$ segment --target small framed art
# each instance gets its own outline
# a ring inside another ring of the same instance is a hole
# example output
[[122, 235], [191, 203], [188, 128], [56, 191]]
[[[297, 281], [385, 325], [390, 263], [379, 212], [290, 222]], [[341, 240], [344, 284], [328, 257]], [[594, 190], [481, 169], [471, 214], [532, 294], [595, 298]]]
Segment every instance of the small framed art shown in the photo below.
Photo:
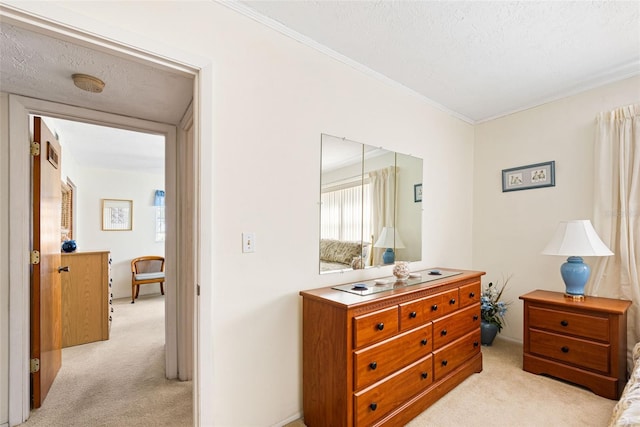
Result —
[[102, 199], [102, 231], [132, 231], [132, 214], [133, 202], [132, 200], [110, 199]]
[[415, 184], [414, 187], [414, 202], [422, 202], [422, 184]]
[[502, 170], [502, 191], [504, 192], [555, 186], [555, 161], [534, 164]]

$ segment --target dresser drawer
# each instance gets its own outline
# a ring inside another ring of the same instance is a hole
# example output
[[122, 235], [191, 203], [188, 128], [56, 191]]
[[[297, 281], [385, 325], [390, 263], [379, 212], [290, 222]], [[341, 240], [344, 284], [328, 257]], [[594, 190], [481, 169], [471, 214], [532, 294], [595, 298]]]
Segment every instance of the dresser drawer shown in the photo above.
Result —
[[432, 367], [432, 356], [429, 355], [373, 386], [361, 392], [354, 395], [354, 417], [356, 426], [369, 426], [402, 404], [408, 399], [428, 387], [433, 382]]
[[425, 321], [429, 321], [457, 310], [459, 306], [459, 293], [458, 288], [430, 296], [422, 300], [424, 317]]
[[462, 336], [480, 327], [480, 305], [477, 304], [446, 316], [438, 319], [433, 322], [433, 347], [437, 349], [442, 347]]
[[533, 306], [529, 306], [529, 326], [533, 328], [542, 329], [558, 332], [562, 334], [569, 334], [581, 337], [589, 338], [606, 342], [610, 340], [609, 333], [610, 327], [608, 317], [604, 317], [595, 315], [582, 314]]
[[481, 285], [479, 281], [474, 283], [466, 285], [460, 286], [459, 291], [460, 308], [475, 304], [480, 302], [481, 292]]
[[400, 330], [403, 331], [408, 330], [425, 323], [424, 308], [425, 302], [424, 298], [419, 300], [405, 303], [399, 305], [400, 319]]
[[354, 348], [358, 348], [390, 337], [394, 335], [398, 332], [398, 306], [394, 306], [389, 308], [377, 311], [360, 316], [354, 317], [353, 321], [354, 331]]
[[444, 347], [433, 352], [434, 362], [434, 381], [439, 381], [445, 377], [459, 366], [465, 361], [474, 355], [480, 352], [480, 329], [472, 332]]
[[530, 353], [566, 362], [582, 367], [598, 371], [606, 374], [609, 370], [609, 355], [610, 347], [609, 345], [553, 333], [530, 329], [529, 331]]
[[354, 388], [358, 390], [375, 382], [430, 353], [432, 349], [432, 325], [428, 324], [367, 348], [354, 352]]

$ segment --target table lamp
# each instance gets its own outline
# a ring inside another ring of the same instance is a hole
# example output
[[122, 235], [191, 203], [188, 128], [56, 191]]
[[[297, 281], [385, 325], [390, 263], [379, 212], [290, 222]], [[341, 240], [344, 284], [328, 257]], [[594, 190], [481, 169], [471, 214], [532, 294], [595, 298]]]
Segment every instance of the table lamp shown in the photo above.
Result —
[[386, 251], [382, 254], [383, 264], [390, 264], [394, 263], [395, 259], [394, 248], [405, 248], [404, 244], [401, 239], [394, 227], [384, 227], [377, 241], [375, 242], [374, 247], [379, 248], [386, 248]]
[[552, 239], [541, 254], [550, 255], [568, 256], [567, 262], [562, 265], [560, 271], [566, 287], [565, 295], [574, 300], [584, 300], [584, 288], [590, 276], [590, 267], [583, 262], [582, 256], [609, 256], [613, 254], [607, 246], [600, 239], [589, 220], [571, 220], [560, 222]]

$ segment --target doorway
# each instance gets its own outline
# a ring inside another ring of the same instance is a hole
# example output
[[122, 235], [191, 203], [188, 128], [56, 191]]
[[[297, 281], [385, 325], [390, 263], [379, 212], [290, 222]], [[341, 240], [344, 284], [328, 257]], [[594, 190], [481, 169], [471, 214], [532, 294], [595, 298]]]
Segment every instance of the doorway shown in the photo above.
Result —
[[[180, 123], [170, 124], [139, 119], [134, 115], [125, 116], [117, 105], [109, 107], [75, 106], [69, 97], [64, 97], [65, 104], [55, 103], [54, 95], [49, 96], [46, 90], [33, 97], [14, 95], [11, 87], [3, 84], [3, 91], [9, 92], [9, 163], [14, 166], [11, 172], [9, 202], [12, 208], [9, 213], [12, 246], [9, 258], [11, 287], [9, 296], [11, 332], [8, 336], [9, 348], [9, 425], [18, 424], [29, 417], [29, 368], [28, 364], [29, 310], [29, 264], [28, 260], [29, 242], [28, 221], [29, 217], [28, 188], [29, 179], [28, 172], [29, 154], [22, 142], [28, 138], [28, 114], [47, 115], [92, 123], [101, 123], [116, 127], [162, 134], [167, 138], [167, 159], [172, 159], [166, 167], [167, 217], [168, 225], [167, 242], [167, 281], [192, 285], [191, 311], [185, 311], [178, 305], [175, 287], [167, 287], [165, 319], [168, 319], [166, 339], [167, 357], [166, 370], [168, 378], [179, 376], [178, 340], [177, 325], [191, 322], [196, 333], [189, 348], [194, 355], [181, 358], [192, 359], [194, 384], [194, 417], [199, 420], [199, 388], [203, 385], [198, 381], [199, 323], [199, 301], [192, 290], [199, 273], [197, 261], [201, 244], [196, 233], [199, 214], [199, 149], [199, 104], [191, 107]], [[102, 51], [117, 51], [120, 58], [129, 55], [138, 63], [147, 61], [157, 68], [160, 63], [165, 70], [173, 70], [182, 75], [189, 74], [192, 80], [189, 93], [192, 99], [198, 92], [199, 70], [78, 31], [40, 20], [36, 22], [19, 15], [12, 15], [11, 21], [53, 37], [65, 33], [65, 40], [77, 40]], [[206, 61], [207, 72], [203, 81], [211, 83], [210, 61]], [[188, 295], [182, 295], [181, 303], [190, 301]], [[209, 111], [211, 106], [207, 103], [204, 107]]]

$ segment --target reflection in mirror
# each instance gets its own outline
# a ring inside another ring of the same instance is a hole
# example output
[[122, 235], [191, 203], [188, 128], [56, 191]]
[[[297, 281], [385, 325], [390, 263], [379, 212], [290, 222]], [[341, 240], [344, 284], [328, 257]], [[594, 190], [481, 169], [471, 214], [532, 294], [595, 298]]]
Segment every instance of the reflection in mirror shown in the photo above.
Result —
[[421, 260], [421, 229], [422, 203], [414, 201], [414, 186], [422, 182], [422, 159], [400, 154], [352, 141], [323, 134], [321, 142], [322, 169], [321, 174], [321, 215], [320, 272], [342, 271], [392, 263], [396, 260], [417, 261]]

